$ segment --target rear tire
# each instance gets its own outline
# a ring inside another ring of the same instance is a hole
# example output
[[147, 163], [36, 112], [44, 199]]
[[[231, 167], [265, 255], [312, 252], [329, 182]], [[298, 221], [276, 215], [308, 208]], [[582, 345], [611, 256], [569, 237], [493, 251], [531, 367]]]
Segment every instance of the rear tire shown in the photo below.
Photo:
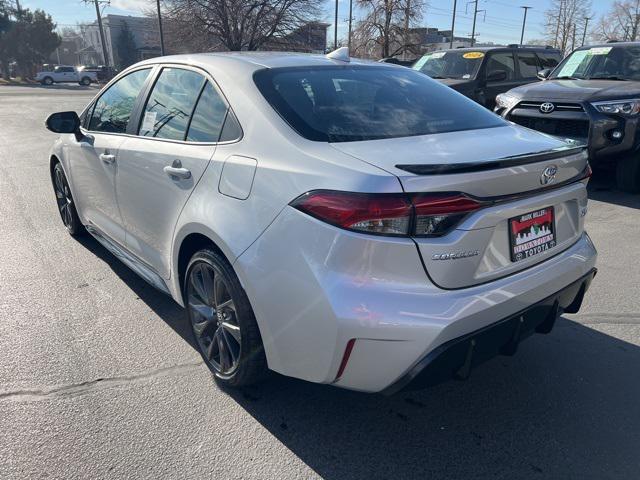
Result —
[[616, 184], [619, 190], [629, 193], [640, 193], [640, 155], [634, 155], [618, 160], [616, 167]]
[[66, 228], [70, 235], [77, 236], [84, 234], [86, 231], [79, 218], [66, 176], [60, 163], [56, 163], [53, 170], [52, 177], [53, 186], [59, 213]]
[[85, 86], [89, 86], [91, 83], [91, 79], [88, 77], [84, 77], [79, 81], [80, 85]]
[[220, 384], [233, 388], [254, 384], [264, 379], [268, 372], [267, 364], [261, 337], [255, 317], [247, 296], [231, 266], [223, 256], [210, 249], [203, 249], [194, 254], [187, 267], [183, 289], [183, 297], [195, 344], [205, 363]]

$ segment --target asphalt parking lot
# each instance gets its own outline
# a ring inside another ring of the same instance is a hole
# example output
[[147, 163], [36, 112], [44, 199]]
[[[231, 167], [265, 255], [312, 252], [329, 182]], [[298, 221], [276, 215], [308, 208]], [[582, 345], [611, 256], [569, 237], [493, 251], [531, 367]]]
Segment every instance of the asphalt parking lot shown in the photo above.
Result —
[[516, 357], [499, 357], [475, 370], [468, 381], [447, 383], [429, 390], [386, 397], [356, 393], [279, 377], [266, 384], [236, 392], [223, 392], [216, 386], [192, 345], [180, 307], [135, 276], [92, 238], [73, 240], [61, 226], [50, 184], [47, 152], [55, 136], [44, 129], [44, 120], [49, 112], [82, 108], [98, 90], [73, 85], [52, 87], [0, 87], [0, 416], [0, 478], [204, 478], [351, 479], [368, 478], [628, 479], [640, 477], [640, 197], [615, 192], [608, 177], [591, 183], [587, 228], [599, 251], [599, 271], [580, 314], [564, 316], [550, 335], [537, 335], [523, 343]]

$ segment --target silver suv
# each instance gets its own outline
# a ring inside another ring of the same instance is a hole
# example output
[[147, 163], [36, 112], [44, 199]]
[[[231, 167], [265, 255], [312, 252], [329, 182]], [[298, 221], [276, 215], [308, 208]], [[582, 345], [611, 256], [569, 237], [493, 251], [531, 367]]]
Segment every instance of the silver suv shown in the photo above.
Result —
[[269, 369], [294, 377], [361, 391], [392, 393], [404, 388], [431, 385], [451, 377], [466, 378], [473, 366], [497, 354], [513, 355], [520, 341], [533, 332], [549, 333], [560, 313], [577, 311], [595, 272], [596, 250], [583, 228], [587, 205], [586, 186], [590, 173], [584, 148], [509, 123], [447, 87], [415, 71], [395, 66], [356, 61], [341, 51], [327, 56], [257, 53], [206, 54], [156, 58], [132, 66], [107, 85], [78, 117], [73, 111], [50, 115], [47, 128], [61, 134], [50, 155], [50, 169], [61, 218], [72, 236], [88, 232], [145, 279], [185, 307], [196, 343], [208, 367], [221, 382], [235, 387], [260, 380]]

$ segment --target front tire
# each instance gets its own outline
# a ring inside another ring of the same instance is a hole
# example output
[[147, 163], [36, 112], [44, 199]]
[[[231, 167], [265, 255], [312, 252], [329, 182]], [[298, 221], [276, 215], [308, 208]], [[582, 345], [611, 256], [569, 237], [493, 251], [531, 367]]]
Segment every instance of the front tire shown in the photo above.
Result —
[[616, 184], [619, 190], [629, 193], [640, 193], [640, 155], [634, 155], [618, 160], [616, 167]]
[[53, 170], [53, 176], [52, 181], [59, 213], [64, 224], [70, 235], [77, 236], [81, 235], [86, 231], [80, 220], [73, 199], [65, 173], [60, 163], [56, 163]]
[[246, 294], [230, 264], [218, 253], [210, 249], [202, 249], [191, 258], [186, 271], [183, 292], [187, 314], [195, 343], [206, 364], [219, 383], [231, 387], [239, 387], [256, 383], [264, 378], [268, 371], [262, 340], [254, 314]]
[[42, 84], [48, 86], [52, 85], [54, 83], [53, 78], [52, 78], [48, 76], [42, 80]]

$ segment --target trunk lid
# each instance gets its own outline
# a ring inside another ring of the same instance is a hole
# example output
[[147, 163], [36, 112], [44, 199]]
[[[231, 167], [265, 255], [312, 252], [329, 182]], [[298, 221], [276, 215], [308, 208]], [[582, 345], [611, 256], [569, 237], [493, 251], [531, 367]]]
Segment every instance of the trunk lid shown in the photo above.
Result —
[[[587, 152], [576, 144], [512, 125], [497, 128], [423, 136], [362, 142], [334, 143], [333, 147], [396, 175], [406, 192], [460, 192], [487, 202], [484, 208], [468, 215], [448, 233], [439, 237], [414, 237], [427, 272], [435, 284], [445, 289], [465, 288], [512, 274], [548, 259], [573, 244], [582, 235], [587, 202], [586, 180], [576, 181], [587, 169]], [[554, 246], [519, 261], [512, 261], [512, 247], [510, 237], [510, 219], [553, 208]], [[556, 174], [545, 184], [544, 171], [550, 167]]]

